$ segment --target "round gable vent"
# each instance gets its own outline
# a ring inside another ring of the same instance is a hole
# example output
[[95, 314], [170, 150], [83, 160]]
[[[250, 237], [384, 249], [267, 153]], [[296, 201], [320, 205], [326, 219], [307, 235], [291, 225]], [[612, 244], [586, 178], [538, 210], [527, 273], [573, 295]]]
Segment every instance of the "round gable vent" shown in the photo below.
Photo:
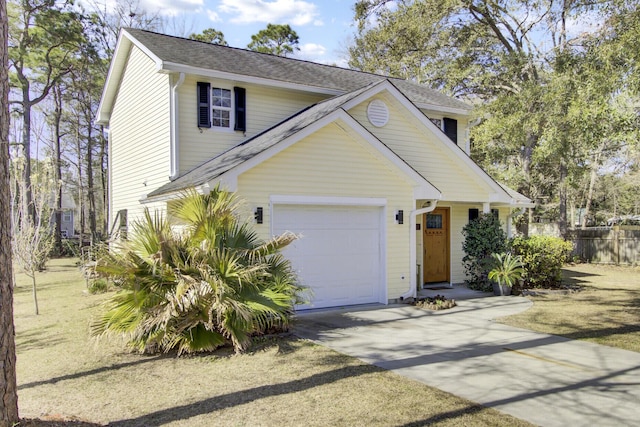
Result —
[[370, 102], [367, 108], [367, 115], [369, 120], [371, 124], [377, 127], [381, 127], [386, 125], [389, 119], [389, 111], [387, 105], [381, 100], [377, 99]]

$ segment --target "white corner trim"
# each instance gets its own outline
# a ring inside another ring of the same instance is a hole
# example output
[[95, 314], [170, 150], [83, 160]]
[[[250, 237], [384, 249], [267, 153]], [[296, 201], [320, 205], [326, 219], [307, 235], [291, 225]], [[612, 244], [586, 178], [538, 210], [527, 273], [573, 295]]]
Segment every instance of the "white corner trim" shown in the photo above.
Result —
[[174, 84], [171, 86], [170, 107], [170, 175], [170, 180], [173, 180], [178, 177], [179, 171], [179, 121], [179, 98], [178, 89], [185, 81], [185, 73], [179, 73], [178, 77]]

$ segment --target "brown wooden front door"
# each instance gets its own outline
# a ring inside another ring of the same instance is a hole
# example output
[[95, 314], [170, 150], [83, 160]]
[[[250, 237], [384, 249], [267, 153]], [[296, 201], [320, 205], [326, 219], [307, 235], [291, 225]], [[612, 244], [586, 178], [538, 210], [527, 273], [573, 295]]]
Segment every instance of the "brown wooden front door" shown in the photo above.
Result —
[[449, 208], [437, 208], [433, 211], [424, 215], [423, 222], [423, 270], [425, 283], [442, 282], [449, 282], [450, 278], [450, 251], [449, 212]]

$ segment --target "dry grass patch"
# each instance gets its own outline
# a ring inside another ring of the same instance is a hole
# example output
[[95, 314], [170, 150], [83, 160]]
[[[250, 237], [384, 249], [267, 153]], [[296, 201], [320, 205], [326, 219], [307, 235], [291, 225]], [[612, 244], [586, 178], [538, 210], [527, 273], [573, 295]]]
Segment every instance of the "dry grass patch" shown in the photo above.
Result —
[[173, 355], [148, 357], [127, 352], [121, 342], [95, 341], [89, 340], [88, 327], [90, 316], [97, 314], [98, 304], [110, 295], [91, 295], [86, 292], [84, 283], [71, 261], [55, 260], [48, 272], [39, 276], [41, 316], [34, 316], [29, 291], [19, 274], [16, 301], [19, 397], [21, 415], [27, 419], [20, 425], [31, 427], [87, 427], [106, 424], [119, 427], [142, 426], [201, 426], [222, 425], [245, 426], [367, 426], [376, 425], [415, 426], [429, 424], [447, 426], [526, 426], [530, 424], [335, 352], [293, 337], [266, 338], [257, 343], [249, 354], [237, 355], [228, 349], [205, 355], [177, 358]]
[[579, 339], [610, 346], [640, 352], [640, 269], [636, 268], [586, 264], [580, 264], [563, 269], [564, 280], [567, 284], [580, 286], [582, 291], [568, 294], [549, 294], [528, 297], [535, 303], [532, 308], [520, 314], [500, 319], [501, 323], [545, 333], [559, 335], [574, 339]]

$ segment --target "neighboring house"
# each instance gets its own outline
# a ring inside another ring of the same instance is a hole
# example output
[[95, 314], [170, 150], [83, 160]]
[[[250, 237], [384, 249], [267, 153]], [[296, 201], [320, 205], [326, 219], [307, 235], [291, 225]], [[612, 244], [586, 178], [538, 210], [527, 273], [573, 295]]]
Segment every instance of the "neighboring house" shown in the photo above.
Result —
[[110, 145], [110, 217], [129, 224], [147, 208], [161, 210], [190, 186], [203, 193], [219, 184], [246, 199], [246, 217], [255, 218], [257, 232], [265, 238], [289, 230], [302, 236], [285, 251], [300, 274], [301, 281], [314, 291], [311, 308], [377, 302], [384, 303], [415, 295], [417, 284], [464, 281], [461, 228], [481, 212], [495, 212], [508, 228], [509, 216], [532, 204], [526, 197], [497, 183], [470, 159], [468, 134], [470, 106], [413, 82], [132, 29], [122, 30], [99, 107], [99, 123], [108, 125]]
[[[74, 219], [76, 208], [76, 204], [71, 194], [63, 189], [61, 193], [61, 220], [60, 229], [62, 238], [70, 238], [75, 236]], [[55, 209], [57, 209], [57, 204], [56, 200], [57, 194], [52, 194], [49, 204], [51, 209], [53, 210], [50, 220], [51, 227], [55, 227]]]
[[70, 238], [75, 236], [74, 219], [74, 213], [76, 209], [76, 204], [72, 196], [68, 192], [62, 191], [62, 199], [61, 206], [62, 204], [61, 226], [60, 225], [62, 238]]

